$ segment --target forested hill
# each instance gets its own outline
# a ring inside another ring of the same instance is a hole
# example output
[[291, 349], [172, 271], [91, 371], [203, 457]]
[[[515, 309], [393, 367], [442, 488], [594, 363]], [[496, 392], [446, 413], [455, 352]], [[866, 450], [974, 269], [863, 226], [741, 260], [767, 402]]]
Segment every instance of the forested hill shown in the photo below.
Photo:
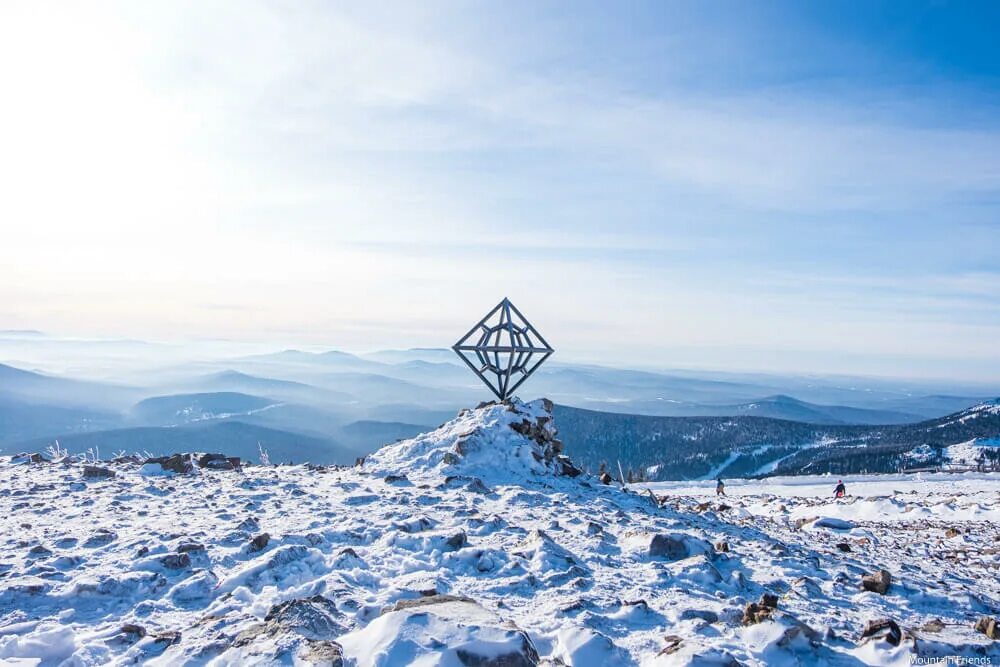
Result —
[[[659, 417], [606, 413], [556, 405], [555, 418], [568, 454], [577, 462], [595, 471], [604, 463], [616, 469], [618, 460], [625, 470], [654, 479], [686, 479], [713, 476], [740, 477], [771, 474], [874, 472], [892, 472], [915, 462], [934, 463], [946, 460], [948, 446], [973, 440], [1000, 438], [1000, 402], [992, 401], [945, 417], [912, 424], [884, 426], [821, 425], [758, 417]], [[995, 461], [998, 447], [983, 447], [984, 456]]]

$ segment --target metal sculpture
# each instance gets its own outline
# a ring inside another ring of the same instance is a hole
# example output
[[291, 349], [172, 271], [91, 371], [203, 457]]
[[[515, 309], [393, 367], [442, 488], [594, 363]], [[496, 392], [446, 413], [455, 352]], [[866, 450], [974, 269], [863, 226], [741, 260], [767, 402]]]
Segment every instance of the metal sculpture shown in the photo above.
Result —
[[537, 331], [506, 297], [456, 343], [452, 348], [501, 401], [507, 399], [554, 351]]

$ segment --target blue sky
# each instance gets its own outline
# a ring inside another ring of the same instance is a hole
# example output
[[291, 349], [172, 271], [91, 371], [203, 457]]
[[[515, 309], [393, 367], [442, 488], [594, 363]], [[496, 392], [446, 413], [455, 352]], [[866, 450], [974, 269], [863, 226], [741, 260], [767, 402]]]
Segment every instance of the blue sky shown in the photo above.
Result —
[[998, 4], [969, 2], [443, 3], [166, 3], [116, 4], [5, 3], [0, 12], [0, 71], [11, 103], [0, 109], [0, 178], [10, 194], [0, 202], [0, 328], [39, 328], [63, 334], [174, 339], [215, 337], [354, 349], [448, 344], [502, 296], [510, 296], [566, 358], [659, 366], [997, 379], [1000, 370], [1000, 45], [990, 30], [1000, 23]]

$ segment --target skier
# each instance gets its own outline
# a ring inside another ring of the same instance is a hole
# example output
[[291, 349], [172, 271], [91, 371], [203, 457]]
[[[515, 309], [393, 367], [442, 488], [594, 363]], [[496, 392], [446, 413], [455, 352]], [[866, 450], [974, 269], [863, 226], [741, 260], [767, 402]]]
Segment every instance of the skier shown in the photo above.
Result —
[[721, 478], [717, 478], [717, 483], [716, 490], [717, 496], [722, 496], [726, 495], [725, 493], [724, 484]]
[[838, 483], [834, 491], [834, 496], [837, 498], [843, 498], [846, 494], [846, 488], [842, 480], [838, 480]]

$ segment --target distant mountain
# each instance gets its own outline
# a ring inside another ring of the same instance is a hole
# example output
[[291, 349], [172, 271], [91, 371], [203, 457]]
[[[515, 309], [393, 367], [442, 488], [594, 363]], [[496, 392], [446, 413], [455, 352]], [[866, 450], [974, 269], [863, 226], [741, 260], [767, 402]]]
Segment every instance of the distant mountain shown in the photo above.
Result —
[[[329, 439], [319, 438], [251, 425], [237, 421], [220, 421], [195, 424], [178, 427], [138, 427], [79, 434], [63, 434], [58, 436], [61, 445], [73, 453], [79, 453], [91, 448], [99, 448], [102, 457], [110, 457], [114, 452], [121, 451], [128, 453], [147, 451], [155, 455], [164, 455], [179, 452], [217, 452], [255, 461], [259, 460], [258, 443], [268, 452], [273, 463], [287, 462], [349, 465], [365, 452]], [[46, 439], [23, 442], [2, 449], [7, 454], [23, 451], [42, 451], [52, 440]]]
[[281, 352], [244, 357], [233, 361], [253, 364], [290, 365], [336, 368], [340, 370], [370, 370], [378, 368], [384, 365], [376, 361], [365, 359], [349, 353], [334, 350], [318, 353], [289, 349]]
[[619, 461], [625, 469], [648, 472], [654, 479], [681, 479], [779, 474], [873, 472], [891, 472], [909, 464], [908, 453], [919, 447], [929, 447], [942, 459], [945, 447], [977, 438], [992, 438], [1000, 435], [1000, 403], [990, 402], [949, 416], [914, 424], [871, 426], [813, 424], [755, 416], [717, 417], [660, 417], [607, 413], [560, 406], [555, 408], [556, 422], [568, 453], [575, 461], [594, 470], [603, 463], [616, 468]]
[[49, 405], [38, 402], [27, 402], [0, 395], [0, 446], [55, 433], [74, 433], [101, 430], [118, 426], [121, 420], [119, 414], [80, 408]]
[[699, 406], [706, 411], [701, 415], [736, 416], [741, 415], [766, 417], [820, 424], [896, 424], [920, 421], [921, 417], [915, 414], [883, 410], [864, 409], [845, 406], [813, 404], [784, 395], [775, 395], [744, 404], [725, 406]]
[[26, 402], [36, 402], [50, 406], [88, 408], [103, 410], [110, 410], [123, 407], [133, 401], [139, 390], [131, 387], [79, 380], [20, 369], [0, 363], [0, 395]]
[[214, 393], [181, 394], [148, 398], [136, 404], [129, 412], [128, 417], [135, 422], [148, 425], [158, 425], [169, 426], [201, 421], [226, 419], [242, 415], [248, 415], [275, 405], [275, 400], [234, 392], [216, 392]]
[[451, 363], [457, 360], [457, 355], [453, 350], [446, 348], [412, 348], [403, 350], [384, 350], [358, 355], [365, 359], [390, 364], [396, 364], [417, 361], [433, 363]]
[[276, 379], [252, 375], [233, 370], [226, 370], [196, 378], [190, 385], [206, 392], [237, 392], [288, 400], [301, 400], [307, 402], [346, 403], [357, 399], [349, 392], [340, 392], [329, 389], [323, 389], [306, 383], [281, 379]]

